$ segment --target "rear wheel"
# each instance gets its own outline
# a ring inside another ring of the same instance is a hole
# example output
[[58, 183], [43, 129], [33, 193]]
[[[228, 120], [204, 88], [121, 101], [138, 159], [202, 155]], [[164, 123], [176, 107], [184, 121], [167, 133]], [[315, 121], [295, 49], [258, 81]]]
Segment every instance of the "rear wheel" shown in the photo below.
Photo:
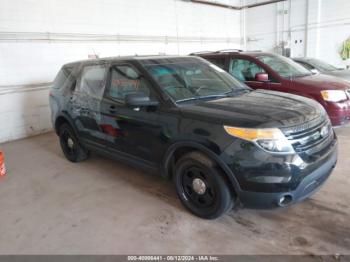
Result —
[[60, 144], [63, 152], [65, 156], [69, 161], [74, 162], [79, 162], [84, 160], [88, 158], [89, 155], [89, 151], [82, 147], [82, 146], [79, 141], [70, 125], [66, 123], [65, 123], [60, 126], [59, 130], [59, 134]]
[[210, 219], [216, 218], [231, 210], [234, 204], [234, 196], [231, 192], [223, 173], [217, 166], [215, 162], [199, 152], [191, 152], [182, 157], [176, 164], [175, 169], [175, 174], [174, 178], [177, 192], [179, 197], [186, 208], [196, 215], [203, 218]]

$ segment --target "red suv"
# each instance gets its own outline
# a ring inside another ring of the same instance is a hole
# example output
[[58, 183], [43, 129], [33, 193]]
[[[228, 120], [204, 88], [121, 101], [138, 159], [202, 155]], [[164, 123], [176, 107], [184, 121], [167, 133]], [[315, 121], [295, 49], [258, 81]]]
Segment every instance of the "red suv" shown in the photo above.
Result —
[[323, 105], [331, 120], [333, 126], [339, 126], [350, 122], [350, 83], [335, 77], [319, 74], [316, 75], [290, 59], [275, 54], [256, 51], [252, 52], [244, 52], [240, 50], [222, 50], [224, 51], [192, 53], [196, 55], [204, 58], [215, 64], [228, 72], [233, 76], [242, 81], [254, 89], [264, 89], [290, 93], [295, 94], [313, 99]]

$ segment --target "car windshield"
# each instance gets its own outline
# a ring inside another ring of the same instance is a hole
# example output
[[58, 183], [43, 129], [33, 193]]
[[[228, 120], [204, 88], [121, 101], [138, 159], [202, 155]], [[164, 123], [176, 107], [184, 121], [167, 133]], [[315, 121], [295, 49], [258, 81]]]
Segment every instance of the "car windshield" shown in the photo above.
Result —
[[321, 71], [336, 71], [341, 69], [339, 68], [338, 68], [321, 60], [315, 59], [311, 59], [308, 61], [318, 69]]
[[166, 93], [177, 103], [181, 102], [205, 99], [209, 100], [236, 94], [236, 92], [246, 91], [250, 90], [246, 85], [238, 81], [223, 70], [215, 65], [205, 62], [198, 58], [187, 58], [178, 58], [156, 59], [148, 60], [141, 62], [146, 70]]
[[274, 55], [262, 55], [257, 57], [259, 60], [267, 65], [281, 76], [287, 78], [299, 77], [311, 75], [313, 74], [308, 70], [299, 64], [290, 59], [287, 58], [282, 56]]

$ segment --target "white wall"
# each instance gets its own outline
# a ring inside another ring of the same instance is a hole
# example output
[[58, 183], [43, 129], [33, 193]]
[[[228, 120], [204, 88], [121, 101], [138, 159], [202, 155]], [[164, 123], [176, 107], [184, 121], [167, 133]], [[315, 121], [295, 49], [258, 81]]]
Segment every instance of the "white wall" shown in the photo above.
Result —
[[[51, 82], [62, 64], [72, 61], [86, 58], [90, 55], [95, 53], [102, 57], [123, 55], [164, 53], [169, 54], [187, 54], [194, 51], [223, 49], [224, 48], [240, 48], [240, 12], [217, 7], [195, 4], [180, 0], [0, 0], [0, 138], [0, 142], [11, 140], [50, 130], [51, 126], [49, 117], [48, 96], [47, 86], [39, 84]], [[237, 4], [237, 0], [224, 0], [229, 4]]]
[[257, 49], [265, 51], [276, 51], [276, 46], [282, 41], [290, 42], [292, 50], [292, 56], [308, 56], [322, 59], [336, 65], [345, 67], [350, 61], [342, 61], [339, 54], [343, 41], [350, 37], [350, 0], [290, 0], [285, 2], [249, 9], [246, 12], [245, 26], [247, 37], [247, 49]]

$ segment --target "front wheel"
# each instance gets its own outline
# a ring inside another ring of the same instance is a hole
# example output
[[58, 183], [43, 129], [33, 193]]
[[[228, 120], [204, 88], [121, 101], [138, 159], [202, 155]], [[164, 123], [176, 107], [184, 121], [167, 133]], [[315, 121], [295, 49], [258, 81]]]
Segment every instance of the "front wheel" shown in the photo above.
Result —
[[174, 180], [177, 193], [184, 206], [197, 216], [208, 219], [214, 219], [224, 214], [233, 208], [234, 202], [234, 196], [231, 192], [223, 173], [217, 166], [216, 163], [211, 160], [206, 156], [198, 152], [191, 152], [182, 157], [176, 164]]

